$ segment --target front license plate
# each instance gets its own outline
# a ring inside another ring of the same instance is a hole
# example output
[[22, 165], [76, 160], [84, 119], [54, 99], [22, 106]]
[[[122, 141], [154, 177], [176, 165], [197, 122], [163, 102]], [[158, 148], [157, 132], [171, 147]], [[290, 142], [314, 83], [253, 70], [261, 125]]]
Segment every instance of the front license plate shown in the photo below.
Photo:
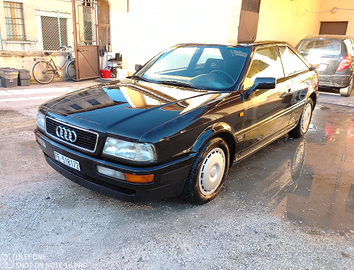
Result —
[[76, 170], [80, 171], [80, 166], [79, 162], [73, 159], [67, 157], [55, 151], [54, 150], [54, 155], [56, 160]]

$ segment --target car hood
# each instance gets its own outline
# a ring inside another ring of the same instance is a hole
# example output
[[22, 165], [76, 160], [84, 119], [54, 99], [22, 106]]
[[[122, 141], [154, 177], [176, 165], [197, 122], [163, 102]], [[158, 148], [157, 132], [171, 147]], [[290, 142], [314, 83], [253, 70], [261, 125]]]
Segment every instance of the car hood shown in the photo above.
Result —
[[49, 116], [61, 121], [65, 123], [97, 131], [102, 133], [106, 133], [128, 138], [135, 140], [139, 140], [146, 133], [164, 124], [183, 115], [190, 114], [201, 114], [206, 105], [218, 101], [227, 93], [169, 86], [144, 82], [137, 83], [124, 83], [99, 85], [76, 91], [51, 100], [41, 105], [40, 109]]

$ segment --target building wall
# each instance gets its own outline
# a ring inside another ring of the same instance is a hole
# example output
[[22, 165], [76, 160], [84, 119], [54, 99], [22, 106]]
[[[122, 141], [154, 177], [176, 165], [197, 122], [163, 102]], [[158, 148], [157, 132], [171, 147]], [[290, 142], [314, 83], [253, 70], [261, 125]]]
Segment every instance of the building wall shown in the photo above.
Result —
[[[161, 51], [178, 43], [190, 42], [205, 43], [219, 43], [236, 44], [237, 40], [241, 6], [241, 0], [148, 0], [109, 0], [110, 10], [110, 33], [112, 49], [111, 56], [121, 52], [123, 56], [123, 68], [133, 73], [135, 64], [142, 64]], [[295, 45], [305, 36], [319, 33], [320, 21], [349, 21], [347, 35], [354, 35], [354, 4], [353, 0], [281, 0], [261, 0], [257, 40], [283, 40]], [[43, 56], [43, 47], [41, 31], [41, 16], [58, 17], [67, 18], [68, 45], [73, 46], [73, 35], [71, 14], [72, 8], [72, 0], [9, 0], [13, 2], [23, 3], [26, 28], [26, 42], [7, 42], [6, 37], [6, 30], [4, 17], [3, 4], [4, 0], [0, 0], [0, 30], [1, 34], [0, 45], [0, 66], [6, 66], [31, 69], [34, 60]], [[56, 57], [55, 62], [60, 65], [64, 62], [64, 54], [55, 53]], [[335, 6], [339, 9], [336, 13], [330, 12]]]
[[[237, 40], [241, 6], [241, 0], [191, 0], [153, 0], [149, 1], [139, 0], [129, 0], [129, 8], [126, 0], [111, 1], [111, 27], [112, 48], [113, 52], [120, 52], [123, 56], [123, 67], [134, 73], [134, 65], [144, 63], [160, 51], [177, 43], [189, 42], [210, 43], [227, 43], [236, 44]], [[321, 0], [261, 0], [261, 4], [257, 40], [284, 40], [295, 46], [305, 36], [319, 33], [319, 15]]]
[[257, 38], [259, 40], [282, 40], [287, 42], [294, 46], [304, 37], [308, 35], [318, 34], [320, 25], [319, 22], [319, 13], [321, 1], [322, 0], [261, 0], [261, 4], [258, 29]]
[[[4, 0], [0, 0], [0, 67], [23, 68], [30, 70], [35, 61], [35, 60], [48, 58], [43, 55], [43, 49], [42, 28], [41, 17], [51, 18], [55, 21], [57, 17], [66, 19], [67, 31], [67, 38], [68, 44], [61, 44], [64, 45], [69, 45], [73, 47], [73, 26], [71, 13], [72, 11], [72, 4], [71, 0], [8, 0], [9, 2], [23, 3], [23, 14], [25, 26], [25, 33], [26, 39], [23, 41], [14, 41], [8, 40], [8, 35], [5, 23], [4, 14]], [[61, 52], [56, 52], [52, 55], [56, 64], [60, 66], [64, 63], [66, 54]], [[52, 38], [58, 38], [56, 35]]]
[[[41, 16], [50, 17], [54, 19], [60, 18], [65, 18], [67, 22], [67, 28], [68, 44], [61, 44], [64, 45], [72, 45], [73, 41], [72, 33], [73, 31], [71, 15], [72, 9], [72, 5], [71, 0], [8, 0], [6, 1], [21, 3], [23, 4], [23, 14], [25, 25], [25, 29], [26, 41], [9, 41], [7, 35], [5, 21], [4, 19], [0, 19], [1, 38], [0, 40], [1, 50], [8, 51], [25, 51], [30, 52], [39, 51], [43, 51], [41, 20]], [[0, 0], [0, 18], [4, 18], [4, 0]]]
[[[348, 21], [347, 35], [349, 35], [354, 36], [354, 2], [351, 0], [335, 0], [337, 1], [329, 0], [321, 0], [319, 19], [319, 23], [322, 22], [344, 21]], [[333, 14], [332, 9], [336, 7], [337, 11]]]
[[237, 32], [241, 2], [240, 0], [196, 0], [192, 1], [188, 0], [153, 0], [149, 1], [143, 0], [129, 0], [129, 12], [127, 12], [126, 0], [116, 0], [111, 2], [111, 35], [112, 51], [122, 53], [123, 59], [123, 67], [133, 73], [135, 64], [142, 64], [161, 51], [178, 43], [186, 43], [190, 42], [205, 43], [227, 43], [237, 40]]

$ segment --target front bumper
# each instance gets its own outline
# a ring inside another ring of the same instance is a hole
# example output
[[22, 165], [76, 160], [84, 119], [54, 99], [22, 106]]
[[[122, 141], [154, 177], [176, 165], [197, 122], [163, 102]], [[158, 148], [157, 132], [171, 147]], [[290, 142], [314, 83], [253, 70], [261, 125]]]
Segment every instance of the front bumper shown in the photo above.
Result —
[[[184, 184], [194, 160], [195, 154], [164, 164], [145, 167], [129, 166], [110, 161], [103, 160], [74, 150], [60, 144], [54, 141], [39, 131], [35, 130], [36, 139], [42, 142], [38, 144], [41, 148], [49, 165], [65, 177], [89, 189], [110, 197], [124, 201], [135, 202], [144, 202], [178, 196], [181, 194]], [[97, 165], [105, 167], [125, 173], [146, 175], [151, 174], [155, 175], [153, 182], [145, 184], [133, 183], [103, 175], [97, 172]], [[54, 151], [59, 153], [80, 163], [80, 171], [76, 170], [65, 165], [55, 159], [54, 155]]]

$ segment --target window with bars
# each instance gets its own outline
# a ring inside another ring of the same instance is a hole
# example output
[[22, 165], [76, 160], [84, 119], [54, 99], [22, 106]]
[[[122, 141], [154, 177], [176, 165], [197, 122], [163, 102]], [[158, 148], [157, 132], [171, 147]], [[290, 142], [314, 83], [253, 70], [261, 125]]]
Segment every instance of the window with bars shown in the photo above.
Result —
[[60, 18], [59, 20], [55, 17], [41, 16], [42, 35], [43, 41], [43, 50], [60, 50], [61, 45], [62, 46], [67, 46], [68, 44], [67, 27], [67, 19], [65, 18]]
[[9, 41], [26, 41], [25, 30], [23, 11], [23, 4], [21, 3], [17, 3], [8, 1], [4, 1], [5, 23], [6, 27], [7, 39]]

